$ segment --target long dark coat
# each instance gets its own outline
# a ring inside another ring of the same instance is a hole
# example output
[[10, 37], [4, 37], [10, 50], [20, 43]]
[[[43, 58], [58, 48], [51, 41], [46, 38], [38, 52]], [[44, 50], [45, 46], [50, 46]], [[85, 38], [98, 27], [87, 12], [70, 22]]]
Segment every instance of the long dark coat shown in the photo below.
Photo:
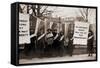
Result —
[[88, 38], [92, 36], [92, 38], [88, 39], [87, 47], [87, 51], [90, 53], [94, 52], [93, 51], [93, 48], [94, 36], [92, 31], [88, 31], [91, 33], [88, 34]]
[[68, 47], [68, 54], [71, 55], [72, 55], [74, 47], [73, 42], [73, 38], [72, 40], [73, 34], [74, 33], [70, 33], [68, 37], [69, 38]]

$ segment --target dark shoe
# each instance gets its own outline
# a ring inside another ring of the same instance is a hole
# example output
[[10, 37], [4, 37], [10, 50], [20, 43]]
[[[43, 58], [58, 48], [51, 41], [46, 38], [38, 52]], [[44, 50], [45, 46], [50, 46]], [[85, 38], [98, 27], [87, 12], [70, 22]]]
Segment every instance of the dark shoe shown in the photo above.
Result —
[[90, 56], [90, 54], [87, 55]]
[[72, 54], [68, 55], [72, 57]]

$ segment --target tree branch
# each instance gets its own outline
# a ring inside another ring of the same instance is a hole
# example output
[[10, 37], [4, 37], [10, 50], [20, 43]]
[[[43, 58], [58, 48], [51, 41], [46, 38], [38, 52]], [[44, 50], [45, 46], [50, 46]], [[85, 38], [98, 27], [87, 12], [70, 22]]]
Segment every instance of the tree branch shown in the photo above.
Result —
[[45, 12], [48, 7], [47, 5], [41, 13], [42, 14]]
[[79, 10], [83, 18], [84, 20], [85, 18], [84, 13], [81, 11], [83, 10]]

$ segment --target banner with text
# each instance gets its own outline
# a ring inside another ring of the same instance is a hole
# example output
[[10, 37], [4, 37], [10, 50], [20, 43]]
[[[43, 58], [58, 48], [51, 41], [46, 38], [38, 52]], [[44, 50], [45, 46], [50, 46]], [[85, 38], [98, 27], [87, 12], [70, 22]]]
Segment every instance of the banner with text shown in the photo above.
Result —
[[30, 43], [30, 35], [29, 28], [30, 30], [29, 23], [29, 14], [25, 14], [19, 13], [19, 44], [26, 44]]
[[89, 27], [89, 23], [85, 22], [75, 22], [74, 32], [74, 36], [73, 39], [74, 37], [73, 44], [83, 45], [87, 45], [88, 33]]

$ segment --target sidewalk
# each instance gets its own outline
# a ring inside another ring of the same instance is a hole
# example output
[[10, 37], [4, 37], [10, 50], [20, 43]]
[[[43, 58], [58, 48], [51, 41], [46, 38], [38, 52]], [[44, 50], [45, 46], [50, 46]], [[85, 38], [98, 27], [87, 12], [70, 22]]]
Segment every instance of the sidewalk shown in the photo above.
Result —
[[88, 56], [88, 54], [83, 54], [81, 55], [73, 55], [72, 57], [67, 55], [67, 56], [60, 57], [56, 57], [46, 58], [40, 58], [26, 59], [21, 59], [19, 60], [19, 64], [23, 64], [32, 63], [37, 63], [50, 62], [55, 62], [68, 61], [72, 61], [85, 60], [95, 60], [96, 59], [96, 55], [94, 53], [92, 57]]

